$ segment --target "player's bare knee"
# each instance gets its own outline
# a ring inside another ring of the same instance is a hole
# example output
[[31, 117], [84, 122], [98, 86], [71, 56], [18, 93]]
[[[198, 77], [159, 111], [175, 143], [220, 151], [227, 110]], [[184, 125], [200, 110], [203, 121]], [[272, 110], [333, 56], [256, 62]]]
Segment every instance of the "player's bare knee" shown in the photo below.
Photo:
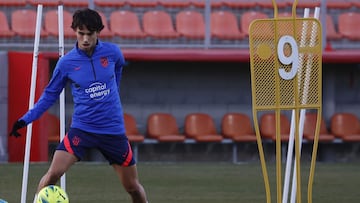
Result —
[[56, 183], [60, 178], [62, 174], [60, 174], [52, 172], [47, 172], [46, 177], [47, 175], [48, 184], [56, 184]]
[[134, 196], [132, 195], [138, 196], [136, 195], [141, 195], [142, 187], [140, 184], [132, 184], [134, 185], [124, 186], [126, 191], [131, 195]]

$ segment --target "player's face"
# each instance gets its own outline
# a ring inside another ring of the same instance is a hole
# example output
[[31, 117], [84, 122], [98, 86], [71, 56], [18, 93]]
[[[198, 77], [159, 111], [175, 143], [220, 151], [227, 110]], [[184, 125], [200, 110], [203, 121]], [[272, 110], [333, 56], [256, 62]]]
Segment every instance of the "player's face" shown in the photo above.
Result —
[[78, 44], [78, 48], [84, 51], [89, 55], [91, 55], [97, 42], [97, 35], [98, 33], [94, 31], [89, 31], [85, 26], [83, 29], [77, 28], [75, 32], [76, 32], [76, 35]]

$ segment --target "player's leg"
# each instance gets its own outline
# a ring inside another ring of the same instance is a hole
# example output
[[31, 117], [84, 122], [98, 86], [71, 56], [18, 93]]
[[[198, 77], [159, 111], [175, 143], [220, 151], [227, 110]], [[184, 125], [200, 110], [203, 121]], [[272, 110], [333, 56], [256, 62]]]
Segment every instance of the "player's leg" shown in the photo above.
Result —
[[71, 166], [78, 160], [74, 155], [66, 151], [60, 150], [56, 150], [54, 154], [53, 159], [50, 166], [48, 170], [45, 174], [41, 179], [38, 186], [37, 191], [38, 192], [44, 187], [48, 185], [53, 185], [57, 183], [57, 182], [60, 178], [69, 168]]
[[93, 147], [93, 140], [91, 140], [91, 136], [85, 132], [78, 129], [71, 128], [65, 137], [59, 145], [58, 145], [53, 157], [51, 164], [48, 170], [45, 174], [41, 179], [38, 186], [37, 191], [38, 192], [44, 187], [51, 184], [56, 184], [62, 175], [76, 162], [82, 159], [84, 152], [85, 147]]
[[101, 139], [98, 140], [98, 147], [102, 153], [113, 167], [117, 174], [125, 189], [130, 195], [133, 203], [146, 203], [147, 201], [146, 194], [143, 187], [140, 183], [138, 178], [138, 174], [136, 165], [136, 161], [134, 159], [130, 143], [125, 135], [119, 135], [117, 136], [101, 136]]
[[122, 183], [125, 189], [130, 195], [132, 199], [133, 203], [146, 203], [147, 201], [146, 195], [145, 191], [143, 187], [140, 183], [138, 177], [137, 169], [136, 164], [135, 164], [131, 166], [122, 166], [115, 164], [113, 164], [113, 168], [114, 168]]

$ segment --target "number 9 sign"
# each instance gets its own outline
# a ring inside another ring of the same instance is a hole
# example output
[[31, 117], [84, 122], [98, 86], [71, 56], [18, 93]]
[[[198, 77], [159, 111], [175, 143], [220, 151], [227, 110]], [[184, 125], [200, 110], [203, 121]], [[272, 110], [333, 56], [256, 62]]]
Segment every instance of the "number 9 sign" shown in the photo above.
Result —
[[[290, 71], [286, 71], [285, 69], [280, 67], [279, 70], [280, 77], [286, 80], [290, 80], [294, 78], [298, 70], [299, 66], [299, 53], [297, 44], [295, 40], [292, 36], [287, 35], [283, 35], [279, 40], [277, 47], [277, 52], [278, 58], [281, 63], [285, 65], [289, 65], [292, 64]], [[289, 44], [291, 48], [291, 54], [288, 56], [285, 55], [284, 50], [284, 45]]]

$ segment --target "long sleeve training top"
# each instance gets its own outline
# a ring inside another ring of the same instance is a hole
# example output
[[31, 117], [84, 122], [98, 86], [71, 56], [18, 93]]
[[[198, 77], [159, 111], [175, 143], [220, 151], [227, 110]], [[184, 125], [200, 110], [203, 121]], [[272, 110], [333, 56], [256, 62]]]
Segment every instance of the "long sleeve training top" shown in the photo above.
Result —
[[60, 58], [55, 68], [51, 79], [41, 96], [34, 106], [34, 108], [30, 110], [20, 119], [24, 120], [26, 124], [28, 124], [39, 118], [42, 114], [56, 102], [62, 90], [68, 81], [70, 81], [74, 105], [74, 113], [72, 117], [72, 122], [71, 127], [94, 133], [118, 135], [125, 134], [123, 114], [119, 93], [119, 89], [122, 70], [124, 63], [124, 56], [116, 44], [98, 41], [92, 56], [88, 56], [84, 51], [78, 49], [77, 45], [64, 56]]

